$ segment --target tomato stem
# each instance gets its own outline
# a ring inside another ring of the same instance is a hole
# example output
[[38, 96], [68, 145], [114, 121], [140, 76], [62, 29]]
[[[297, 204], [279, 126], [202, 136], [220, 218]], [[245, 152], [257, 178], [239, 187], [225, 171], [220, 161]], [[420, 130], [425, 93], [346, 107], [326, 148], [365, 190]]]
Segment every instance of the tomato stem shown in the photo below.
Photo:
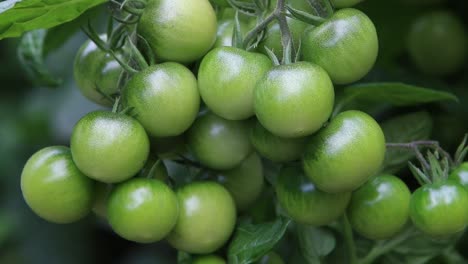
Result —
[[113, 113], [117, 113], [120, 107], [120, 101], [121, 97], [117, 97], [114, 103], [112, 110]]
[[427, 147], [432, 148], [432, 149], [437, 151], [445, 157], [446, 157], [452, 167], [454, 163], [453, 159], [450, 154], [441, 147], [438, 141], [428, 140], [423, 140], [419, 141], [414, 141], [406, 143], [388, 143], [386, 144], [387, 148], [406, 148], [411, 149], [415, 151], [417, 149], [419, 153], [419, 148], [422, 147]]
[[346, 214], [344, 214], [342, 218], [343, 229], [343, 233], [348, 252], [349, 263], [351, 264], [355, 264], [359, 263], [357, 261], [356, 248], [354, 240], [353, 233], [350, 223]]
[[325, 9], [327, 13], [327, 17], [329, 17], [333, 15], [334, 11], [334, 9], [330, 1], [331, 0], [322, 0], [323, 3], [325, 7]]
[[276, 14], [272, 13], [269, 15], [261, 22], [255, 27], [247, 33], [246, 37], [244, 39], [243, 43], [243, 47], [247, 47], [250, 42], [262, 31], [275, 19], [275, 15]]
[[288, 25], [285, 13], [286, 8], [285, 4], [285, 0], [278, 0], [277, 5], [277, 6], [274, 12], [279, 24], [281, 33], [281, 38], [283, 50], [283, 53], [282, 64], [286, 64], [291, 63], [292, 59], [292, 54], [295, 54], [293, 45], [291, 32]]

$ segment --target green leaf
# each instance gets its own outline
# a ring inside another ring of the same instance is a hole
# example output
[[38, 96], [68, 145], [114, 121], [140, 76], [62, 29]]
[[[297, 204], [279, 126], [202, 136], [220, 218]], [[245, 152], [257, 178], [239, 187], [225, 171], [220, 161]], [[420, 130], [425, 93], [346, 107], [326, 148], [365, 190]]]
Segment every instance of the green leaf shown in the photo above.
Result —
[[229, 247], [228, 254], [228, 259], [230, 264], [247, 264], [255, 262], [270, 251], [283, 236], [291, 220], [280, 216], [276, 221], [272, 222], [255, 225], [254, 224], [242, 223], [237, 228], [234, 238]]
[[30, 31], [23, 35], [20, 42], [18, 46], [18, 57], [23, 67], [26, 71], [29, 77], [36, 85], [40, 86], [55, 87], [59, 86], [63, 81], [52, 76], [46, 67], [43, 54], [44, 54], [44, 42], [46, 35], [46, 30], [40, 30]]
[[25, 32], [40, 29], [47, 29], [70, 21], [76, 18], [89, 9], [102, 3], [107, 2], [107, 0], [30, 0], [26, 1], [8, 1], [8, 3], [3, 3], [0, 7], [0, 39], [11, 37], [16, 37], [20, 36]]
[[309, 264], [317, 263], [317, 261], [326, 256], [332, 252], [336, 245], [336, 240], [332, 232], [324, 228], [320, 228], [312, 226], [298, 225], [297, 230], [297, 234], [302, 254]]
[[346, 105], [356, 102], [363, 102], [386, 103], [396, 106], [409, 106], [447, 100], [458, 101], [458, 98], [454, 95], [450, 93], [401, 83], [366, 83], [364, 84], [358, 84], [346, 87], [342, 98], [338, 103], [336, 112], [342, 109]]
[[[395, 117], [382, 123], [381, 126], [385, 135], [386, 142], [391, 143], [405, 143], [413, 141], [424, 140], [428, 140], [432, 132], [433, 122], [431, 116], [426, 112], [415, 112]], [[413, 158], [415, 154], [412, 150], [397, 148], [387, 148], [384, 163], [383, 171], [389, 173], [394, 173], [406, 165], [407, 162]]]
[[191, 255], [187, 253], [182, 251], [178, 251], [177, 259], [177, 263], [180, 264], [188, 264], [192, 263], [192, 259]]

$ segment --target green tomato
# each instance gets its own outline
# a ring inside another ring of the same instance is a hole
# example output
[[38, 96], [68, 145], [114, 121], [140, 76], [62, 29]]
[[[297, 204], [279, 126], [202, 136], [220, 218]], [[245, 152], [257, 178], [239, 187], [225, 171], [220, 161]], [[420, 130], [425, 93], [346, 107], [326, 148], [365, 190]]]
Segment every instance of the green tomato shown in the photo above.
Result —
[[282, 207], [293, 220], [299, 223], [310, 225], [319, 226], [329, 224], [339, 218], [345, 211], [351, 197], [351, 193], [347, 192], [332, 194], [321, 191], [306, 177], [300, 167], [285, 167], [280, 171], [275, 188], [278, 200]]
[[21, 188], [24, 199], [30, 208], [38, 215], [45, 220], [56, 223], [69, 223], [77, 221], [84, 217], [90, 212], [93, 205], [94, 197], [94, 182], [79, 171], [73, 162], [70, 151], [67, 147], [57, 146], [42, 149], [30, 157], [23, 170], [21, 176]]
[[226, 261], [222, 258], [218, 256], [214, 255], [205, 255], [207, 256], [202, 256], [198, 257], [193, 260], [192, 264], [226, 264]]
[[236, 207], [233, 199], [227, 190], [222, 186], [214, 182], [194, 182], [179, 189], [176, 194], [178, 198], [180, 209], [180, 214], [176, 225], [172, 232], [168, 237], [169, 243], [175, 248], [189, 253], [200, 254], [208, 254], [215, 251], [225, 244], [231, 235], [234, 229], [236, 221]]
[[[222, 20], [218, 22], [217, 34], [217, 38], [213, 46], [214, 48], [227, 46], [229, 47], [233, 46], [232, 40], [235, 23], [234, 17], [230, 18], [227, 18]], [[244, 34], [246, 33], [249, 27], [249, 23], [244, 18], [243, 20], [239, 19], [239, 21], [241, 28], [241, 33]]]
[[250, 140], [256, 151], [262, 156], [275, 162], [287, 162], [296, 160], [300, 159], [304, 150], [307, 137], [293, 138], [287, 138], [279, 137], [273, 134], [267, 130], [257, 121], [255, 125], [251, 130], [250, 135]]
[[[118, 83], [123, 70], [119, 64], [112, 56], [101, 50], [92, 41], [88, 40], [79, 49], [74, 61], [74, 77], [77, 85], [83, 95], [90, 100], [102, 106], [112, 106], [112, 101], [105, 96], [111, 96], [119, 92], [118, 87], [119, 89]], [[103, 39], [106, 39], [104, 35]]]
[[167, 62], [149, 67], [134, 75], [127, 84], [123, 92], [123, 101], [126, 106], [132, 107], [137, 119], [145, 128], [150, 135], [156, 137], [164, 137], [177, 136], [181, 134], [189, 128], [195, 119], [199, 110], [200, 98], [197, 86], [197, 81], [192, 72], [181, 64], [171, 62]]
[[[278, 59], [283, 57], [283, 49], [281, 41], [281, 31], [278, 23], [273, 23], [266, 29], [265, 36], [258, 46], [258, 50], [266, 55], [268, 55], [266, 48], [271, 49]], [[296, 19], [288, 18], [287, 20], [288, 24], [292, 37], [292, 39], [295, 50], [299, 50], [299, 45], [302, 34], [308, 25], [305, 23]]]
[[331, 0], [332, 5], [336, 8], [344, 8], [351, 7], [363, 1], [364, 0]]
[[395, 235], [402, 229], [409, 219], [409, 206], [411, 197], [411, 193], [405, 183], [397, 177], [392, 175], [381, 175], [370, 180], [353, 193], [350, 203], [348, 207], [347, 214], [353, 229], [363, 236], [367, 238], [376, 240], [381, 239], [387, 239]]
[[254, 110], [259, 121], [267, 130], [276, 135], [282, 137], [303, 137], [311, 134], [320, 129], [330, 116], [332, 112], [334, 100], [334, 92], [333, 85], [327, 73], [319, 66], [306, 62], [298, 62], [293, 64], [283, 65], [274, 67], [263, 76], [258, 82], [255, 89], [254, 100]]
[[238, 210], [244, 210], [250, 207], [259, 197], [264, 187], [264, 180], [262, 164], [261, 160], [257, 154], [254, 152], [244, 159], [238, 167], [230, 170], [218, 172], [217, 177], [218, 182], [224, 185], [224, 186], [231, 194], [236, 204]]
[[96, 180], [107, 183], [114, 183], [123, 181], [132, 177], [144, 166], [148, 156], [150, 146], [148, 137], [143, 127], [133, 118], [125, 115], [104, 111], [96, 111], [88, 114], [78, 121], [73, 130], [71, 138], [71, 151], [73, 160], [78, 168], [86, 175]]
[[468, 192], [468, 162], [465, 162], [460, 165], [454, 170], [450, 173], [449, 178], [449, 179], [453, 180], [458, 183], [465, 187], [466, 188]]
[[198, 73], [198, 84], [201, 97], [209, 109], [220, 117], [230, 120], [241, 120], [246, 119], [254, 115], [253, 100], [255, 86], [258, 81], [271, 67], [272, 63], [268, 57], [262, 54], [249, 52], [241, 49], [230, 47], [222, 47], [211, 50], [202, 60]]
[[358, 188], [372, 176], [377, 173], [384, 159], [385, 151], [385, 139], [381, 128], [377, 122], [370, 116], [363, 112], [351, 110], [340, 113], [323, 129], [319, 131], [316, 135], [312, 136], [306, 147], [303, 159], [304, 170], [311, 180], [316, 184], [318, 188], [326, 192], [334, 193], [352, 191]]
[[248, 156], [252, 149], [249, 139], [249, 123], [246, 121], [233, 121], [227, 120], [210, 113], [206, 113], [197, 119], [188, 132], [187, 136], [188, 146], [196, 158], [204, 165], [212, 169], [223, 170], [232, 169], [238, 165]]
[[97, 216], [103, 219], [107, 219], [107, 203], [109, 195], [111, 192], [113, 188], [113, 186], [108, 184], [98, 182], [96, 183], [95, 194], [95, 198], [92, 210]]
[[463, 65], [467, 56], [468, 37], [463, 24], [461, 20], [452, 13], [448, 11], [434, 11], [436, 12], [427, 13], [417, 18], [410, 27], [407, 44], [409, 55], [416, 67], [422, 72], [426, 74], [437, 75], [445, 75], [453, 73], [459, 70]]
[[425, 233], [432, 236], [445, 236], [454, 234], [465, 229], [468, 222], [468, 192], [458, 183], [448, 179], [447, 181], [424, 185], [416, 190], [411, 197], [410, 206], [410, 217], [414, 225], [419, 229]]
[[270, 252], [261, 258], [257, 263], [258, 264], [284, 264], [284, 262], [280, 255], [273, 251], [270, 251]]
[[118, 185], [113, 189], [108, 199], [107, 212], [108, 216], [108, 220], [113, 230], [119, 235], [125, 239], [141, 243], [150, 243], [162, 240], [169, 234], [174, 227], [177, 221], [179, 213], [179, 207], [177, 198], [175, 194], [167, 185], [160, 181], [155, 179], [135, 178]]
[[149, 0], [139, 21], [137, 29], [139, 34], [146, 39], [158, 58], [163, 61], [172, 61], [182, 63], [190, 63], [195, 61], [202, 57], [212, 46], [216, 38], [217, 21], [215, 12], [208, 0], [192, 0], [188, 2], [184, 0]]
[[372, 68], [376, 60], [378, 52], [378, 40], [375, 27], [371, 20], [362, 12], [351, 8], [339, 10], [329, 19], [319, 26], [308, 28], [304, 33], [302, 39], [302, 56], [305, 61], [313, 62], [322, 67], [328, 72], [332, 81], [337, 84], [345, 84], [354, 82], [365, 76]]

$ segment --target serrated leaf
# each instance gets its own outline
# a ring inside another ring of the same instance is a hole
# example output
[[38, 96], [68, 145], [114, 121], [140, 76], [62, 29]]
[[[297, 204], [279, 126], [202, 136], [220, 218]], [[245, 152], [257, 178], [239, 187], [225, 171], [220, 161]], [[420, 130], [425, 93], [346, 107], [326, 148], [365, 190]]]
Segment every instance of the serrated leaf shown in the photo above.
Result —
[[241, 223], [236, 230], [235, 235], [229, 247], [228, 254], [228, 259], [230, 264], [247, 264], [255, 262], [270, 251], [283, 236], [291, 220], [280, 216], [276, 221], [272, 222], [259, 224], [257, 225], [245, 223]]
[[336, 245], [336, 240], [332, 232], [324, 228], [320, 228], [312, 226], [301, 225], [297, 227], [297, 234], [302, 254], [305, 260], [310, 264], [317, 263], [317, 259], [319, 260], [332, 252]]
[[107, 2], [107, 0], [30, 0], [26, 1], [10, 1], [2, 3], [0, 7], [0, 39], [11, 37], [17, 37], [28, 31], [39, 29], [47, 29], [70, 21], [76, 18], [89, 9], [102, 3]]
[[[429, 139], [432, 131], [433, 123], [431, 116], [426, 112], [415, 112], [395, 117], [382, 123], [381, 126], [385, 135], [386, 142], [391, 143], [405, 143], [413, 141]], [[387, 148], [383, 168], [384, 172], [392, 173], [396, 172], [404, 166], [410, 159], [414, 158], [415, 153], [411, 150], [396, 148]]]
[[364, 102], [387, 103], [396, 106], [409, 106], [441, 101], [451, 100], [452, 101], [458, 101], [458, 98], [454, 95], [450, 93], [442, 91], [430, 89], [402, 83], [366, 83], [364, 84], [360, 84], [349, 86], [344, 89], [344, 94], [338, 104], [340, 108], [347, 104], [360, 101]]
[[46, 30], [35, 30], [24, 34], [18, 46], [18, 57], [20, 62], [22, 66], [26, 71], [29, 77], [36, 85], [40, 86], [55, 87], [59, 86], [63, 82], [58, 78], [52, 76], [45, 65], [43, 47], [44, 49], [44, 42], [46, 35]]

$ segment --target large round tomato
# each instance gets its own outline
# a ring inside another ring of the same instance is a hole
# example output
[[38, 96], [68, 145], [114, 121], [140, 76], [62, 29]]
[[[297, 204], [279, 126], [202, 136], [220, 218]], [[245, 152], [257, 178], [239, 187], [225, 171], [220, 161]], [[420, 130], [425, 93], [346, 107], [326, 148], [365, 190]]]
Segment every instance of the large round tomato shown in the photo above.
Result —
[[411, 194], [405, 183], [397, 177], [392, 175], [381, 175], [370, 180], [353, 193], [349, 207], [348, 206], [347, 214], [353, 229], [363, 236], [370, 239], [386, 239], [391, 237], [400, 231], [408, 221], [409, 217], [409, 207]]
[[171, 61], [183, 63], [190, 63], [202, 57], [211, 47], [215, 41], [216, 35], [217, 22], [215, 13], [211, 5], [208, 0], [192, 0], [188, 2], [184, 0], [148, 0], [146, 6], [138, 24], [138, 33], [146, 39], [152, 48], [158, 58], [164, 61]]
[[282, 207], [294, 221], [305, 224], [319, 226], [329, 224], [338, 218], [344, 213], [350, 199], [352, 193], [348, 192], [334, 194], [326, 193], [318, 189], [304, 174], [300, 167], [284, 167], [277, 178], [277, 182], [275, 187], [278, 200]]
[[143, 127], [136, 120], [131, 117], [121, 114], [103, 111], [96, 111], [88, 114], [78, 121], [73, 130], [71, 141], [71, 151], [73, 159], [79, 169], [88, 176], [101, 182], [112, 183], [123, 181], [137, 174], [139, 170], [143, 168], [148, 157], [150, 145], [148, 137]]
[[345, 84], [357, 81], [366, 75], [372, 68], [376, 60], [378, 52], [378, 40], [375, 27], [371, 20], [363, 13], [355, 9], [349, 8], [339, 10], [329, 19], [318, 27], [311, 27], [304, 32], [302, 39], [302, 55], [304, 60], [315, 63], [325, 69], [334, 83], [339, 84]]
[[249, 139], [249, 123], [246, 121], [233, 121], [227, 120], [210, 113], [205, 113], [196, 120], [194, 124], [187, 133], [188, 146], [196, 158], [204, 165], [210, 168], [221, 170], [232, 169], [241, 163], [248, 155], [252, 149]]
[[134, 75], [127, 84], [123, 92], [123, 96], [124, 106], [132, 107], [137, 119], [145, 128], [149, 134], [155, 137], [163, 137], [176, 136], [181, 134], [191, 126], [197, 115], [200, 103], [200, 98], [197, 86], [197, 80], [191, 71], [182, 65], [174, 62], [168, 62], [149, 67]]
[[259, 121], [265, 128], [277, 136], [286, 137], [301, 137], [309, 135], [317, 131], [327, 120], [332, 112], [334, 100], [334, 91], [332, 83], [327, 73], [319, 66], [306, 62], [299, 62], [294, 64], [282, 65], [274, 67], [263, 76], [258, 82], [255, 89], [254, 100], [254, 110]]
[[309, 177], [317, 186], [321, 190], [332, 193], [342, 192], [355, 190], [365, 182], [372, 176], [377, 173], [384, 159], [385, 151], [385, 139], [381, 128], [377, 122], [370, 116], [363, 112], [351, 110], [340, 113], [323, 129], [316, 134], [312, 136], [306, 147], [303, 159], [304, 170]]
[[253, 102], [253, 98], [255, 86], [258, 81], [271, 67], [272, 63], [268, 57], [262, 54], [249, 52], [241, 49], [230, 47], [215, 48], [207, 54], [202, 61], [198, 73], [198, 83], [201, 97], [210, 110], [221, 117], [231, 120], [240, 120], [248, 118], [254, 115]]
[[57, 146], [42, 149], [30, 157], [25, 166], [22, 172], [21, 179], [21, 188], [24, 199], [31, 209], [39, 216], [48, 221], [58, 223], [70, 223], [79, 220], [88, 214], [91, 210], [94, 200], [94, 182], [83, 174], [74, 164], [71, 157], [70, 151], [67, 147]]
[[462, 185], [468, 190], [468, 162], [465, 162], [460, 165], [454, 170], [450, 173], [449, 178], [450, 179], [455, 181]]
[[207, 254], [215, 251], [225, 244], [231, 235], [234, 229], [236, 221], [236, 210], [234, 200], [226, 189], [218, 183], [212, 182], [194, 182], [179, 189], [176, 194], [178, 198], [180, 209], [180, 214], [175, 227], [172, 232], [168, 237], [169, 243], [176, 249], [190, 253], [201, 254]]

